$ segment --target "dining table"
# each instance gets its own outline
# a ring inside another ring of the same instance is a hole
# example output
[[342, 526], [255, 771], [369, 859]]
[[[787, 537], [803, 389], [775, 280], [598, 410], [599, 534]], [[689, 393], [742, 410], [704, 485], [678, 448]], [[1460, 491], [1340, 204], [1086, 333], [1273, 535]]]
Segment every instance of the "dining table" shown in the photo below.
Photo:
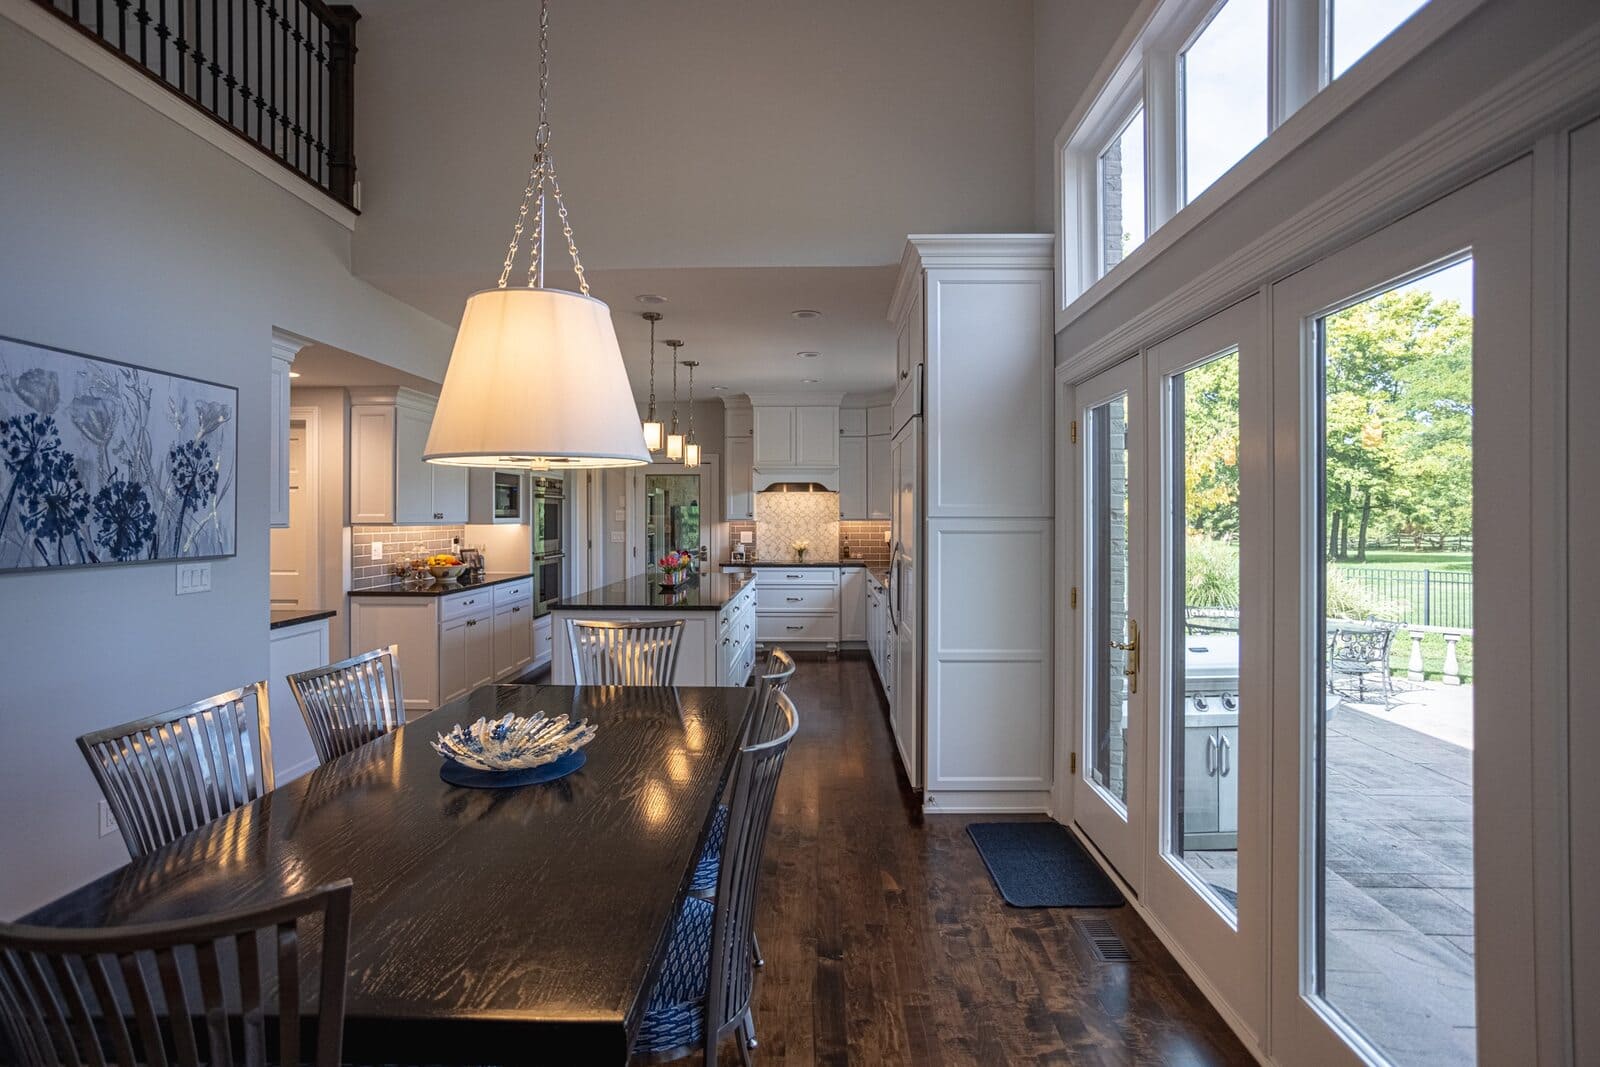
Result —
[[[65, 927], [117, 925], [196, 917], [256, 905], [345, 877], [353, 880], [344, 1061], [396, 1064], [625, 1063], [721, 793], [735, 762], [753, 691], [747, 688], [615, 687], [489, 684], [275, 790], [241, 808], [30, 913], [24, 922]], [[539, 712], [592, 722], [597, 729], [580, 770], [554, 781], [504, 790], [447, 785], [430, 742], [457, 723]], [[307, 937], [307, 958], [314, 974], [318, 937]], [[315, 1013], [315, 989], [306, 989], [302, 1007]]]

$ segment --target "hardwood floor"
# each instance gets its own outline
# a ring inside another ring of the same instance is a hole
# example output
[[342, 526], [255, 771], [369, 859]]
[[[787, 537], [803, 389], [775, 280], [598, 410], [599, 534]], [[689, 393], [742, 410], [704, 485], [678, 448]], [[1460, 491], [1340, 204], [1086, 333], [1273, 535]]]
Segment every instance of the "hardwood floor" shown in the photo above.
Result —
[[[1254, 1061], [1132, 909], [1015, 909], [1002, 903], [957, 815], [922, 819], [899, 775], [881, 699], [865, 658], [838, 661], [802, 660], [791, 688], [803, 719], [785, 768], [768, 841], [757, 927], [767, 965], [759, 976], [754, 1008], [760, 1045], [755, 1062], [765, 1065], [833, 1064], [980, 1065], [1025, 1064], [1230, 1064]], [[1070, 921], [1075, 914], [1108, 919], [1134, 954], [1133, 963], [1100, 963]]]

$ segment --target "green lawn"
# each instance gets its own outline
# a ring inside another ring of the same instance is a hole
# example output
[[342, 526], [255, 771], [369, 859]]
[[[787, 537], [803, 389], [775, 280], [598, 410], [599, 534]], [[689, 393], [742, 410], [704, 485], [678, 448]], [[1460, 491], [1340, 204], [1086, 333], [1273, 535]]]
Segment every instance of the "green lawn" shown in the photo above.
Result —
[[1377, 568], [1472, 572], [1472, 552], [1442, 552], [1399, 550], [1369, 550], [1366, 562], [1358, 562], [1354, 560], [1332, 561], [1335, 567], [1362, 567]]
[[[1428, 681], [1438, 681], [1442, 676], [1446, 644], [1442, 634], [1428, 633], [1423, 636], [1423, 651], [1424, 671]], [[1408, 631], [1401, 629], [1396, 634], [1391, 647], [1390, 666], [1392, 673], [1403, 677], [1408, 669], [1411, 647], [1411, 639]], [[1460, 675], [1463, 681], [1470, 681], [1473, 674], [1473, 638], [1464, 635], [1457, 643], [1457, 658]]]

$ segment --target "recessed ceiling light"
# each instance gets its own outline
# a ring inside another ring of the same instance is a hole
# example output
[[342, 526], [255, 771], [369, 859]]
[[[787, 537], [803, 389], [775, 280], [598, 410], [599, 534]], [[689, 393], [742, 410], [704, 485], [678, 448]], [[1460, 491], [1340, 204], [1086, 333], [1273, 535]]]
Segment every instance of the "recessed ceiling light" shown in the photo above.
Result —
[[820, 357], [820, 353], [816, 351], [801, 351], [796, 353], [798, 357], [806, 359], [812, 359]]
[[658, 294], [648, 293], [637, 295], [635, 298], [638, 303], [645, 305], [661, 305], [668, 302], [667, 298]]
[[817, 384], [821, 380], [814, 378], [805, 378], [801, 380], [805, 384]]
[[816, 319], [822, 317], [822, 312], [812, 309], [798, 309], [791, 312], [792, 317], [799, 320], [807, 320]]
[[290, 370], [288, 376], [292, 379], [296, 379], [301, 377], [301, 372], [294, 371]]
[[711, 387], [713, 391], [727, 391], [728, 387], [724, 385], [715, 385]]

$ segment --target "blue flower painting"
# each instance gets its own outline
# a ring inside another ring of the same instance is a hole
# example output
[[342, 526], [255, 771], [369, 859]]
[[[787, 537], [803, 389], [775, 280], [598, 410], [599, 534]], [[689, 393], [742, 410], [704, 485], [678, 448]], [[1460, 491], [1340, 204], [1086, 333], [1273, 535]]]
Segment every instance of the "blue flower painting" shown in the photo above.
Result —
[[237, 457], [237, 392], [232, 388], [0, 337], [0, 571], [229, 556], [235, 553], [236, 520], [234, 491]]

